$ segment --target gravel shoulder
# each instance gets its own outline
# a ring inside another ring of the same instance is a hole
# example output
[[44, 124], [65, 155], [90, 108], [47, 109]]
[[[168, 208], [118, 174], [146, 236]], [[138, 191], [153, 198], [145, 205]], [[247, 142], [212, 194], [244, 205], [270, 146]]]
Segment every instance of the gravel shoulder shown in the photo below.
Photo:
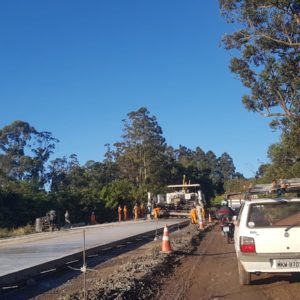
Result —
[[[195, 225], [190, 225], [180, 230], [170, 234], [171, 245], [173, 250], [172, 254], [165, 254], [160, 252], [162, 243], [161, 237], [156, 241], [152, 241], [132, 251], [122, 254], [94, 267], [86, 273], [86, 286], [88, 299], [156, 299], [160, 295], [160, 290], [167, 278], [175, 271], [176, 267], [180, 265], [183, 258], [193, 253], [200, 242], [201, 236]], [[68, 299], [72, 300], [79, 299], [83, 299], [83, 275], [80, 275], [61, 286], [51, 290], [36, 297], [33, 299], [59, 299], [64, 300]]]

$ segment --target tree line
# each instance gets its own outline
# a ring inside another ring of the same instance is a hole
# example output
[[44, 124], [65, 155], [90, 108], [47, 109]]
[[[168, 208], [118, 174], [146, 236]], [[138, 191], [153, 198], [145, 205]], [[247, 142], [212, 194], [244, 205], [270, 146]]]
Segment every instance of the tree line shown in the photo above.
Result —
[[213, 151], [204, 152], [199, 146], [193, 150], [181, 145], [176, 149], [166, 143], [162, 130], [155, 116], [151, 115], [147, 108], [141, 107], [137, 111], [129, 112], [123, 122], [122, 137], [112, 145], [106, 144], [106, 149], [103, 161], [88, 160], [83, 166], [79, 164], [76, 154], [52, 159], [55, 147], [59, 141], [50, 132], [38, 131], [29, 123], [22, 121], [16, 121], [0, 130], [0, 227], [10, 227], [19, 226], [34, 222], [35, 218], [44, 215], [49, 209], [56, 209], [59, 213], [60, 219], [65, 210], [69, 210], [73, 222], [88, 221], [91, 213], [94, 210], [99, 222], [115, 220], [117, 214], [117, 206], [126, 204], [130, 209], [137, 202], [145, 202], [147, 198], [147, 192], [158, 193], [164, 193], [167, 184], [181, 184], [183, 173], [192, 183], [200, 183], [205, 194], [208, 199], [224, 192], [224, 181], [243, 175], [235, 172], [234, 162], [228, 153], [224, 153], [218, 158]]

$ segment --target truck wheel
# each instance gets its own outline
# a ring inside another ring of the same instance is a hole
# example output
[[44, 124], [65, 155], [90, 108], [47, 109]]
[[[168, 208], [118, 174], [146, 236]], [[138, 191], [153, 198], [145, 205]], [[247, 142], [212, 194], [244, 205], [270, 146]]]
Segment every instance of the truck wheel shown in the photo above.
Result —
[[249, 285], [251, 282], [251, 273], [247, 272], [246, 272], [244, 268], [240, 262], [239, 260], [238, 263], [238, 269], [239, 277], [239, 281], [241, 285]]

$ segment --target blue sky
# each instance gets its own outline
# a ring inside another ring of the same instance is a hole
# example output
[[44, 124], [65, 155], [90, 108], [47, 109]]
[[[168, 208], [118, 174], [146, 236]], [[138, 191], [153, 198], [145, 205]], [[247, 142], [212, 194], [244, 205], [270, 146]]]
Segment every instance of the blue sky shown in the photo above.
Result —
[[241, 102], [241, 96], [247, 92], [239, 81], [228, 69], [230, 54], [220, 44], [222, 34], [232, 31], [221, 17], [217, 1], [189, 0], [92, 0], [88, 1], [66, 0], [37, 0], [17, 1], [11, 0], [0, 2], [0, 129], [18, 119], [26, 121], [40, 131], [49, 131], [60, 141], [52, 158], [76, 153], [81, 164], [91, 159], [101, 162], [105, 149], [104, 144], [120, 141], [124, 119], [128, 113], [142, 107], [147, 107], [151, 114], [156, 116], [168, 144], [176, 148], [181, 144], [193, 150], [198, 146], [205, 151], [212, 150], [218, 157], [225, 151], [232, 157], [237, 170], [247, 177], [253, 176], [260, 164], [267, 161], [267, 150], [269, 145], [278, 141], [278, 134], [268, 127], [269, 120], [245, 110]]

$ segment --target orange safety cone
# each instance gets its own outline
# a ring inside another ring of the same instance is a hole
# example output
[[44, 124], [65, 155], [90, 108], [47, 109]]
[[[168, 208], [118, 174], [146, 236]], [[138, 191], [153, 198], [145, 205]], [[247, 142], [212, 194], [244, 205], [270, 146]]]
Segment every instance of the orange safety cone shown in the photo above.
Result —
[[168, 230], [167, 225], [165, 225], [163, 234], [162, 243], [162, 251], [160, 252], [167, 253], [171, 253], [172, 251], [172, 250], [169, 238]]
[[200, 220], [199, 223], [199, 229], [202, 230], [204, 229], [204, 224], [202, 220]]
[[210, 213], [209, 214], [208, 222], [211, 223], [212, 221], [212, 219]]

